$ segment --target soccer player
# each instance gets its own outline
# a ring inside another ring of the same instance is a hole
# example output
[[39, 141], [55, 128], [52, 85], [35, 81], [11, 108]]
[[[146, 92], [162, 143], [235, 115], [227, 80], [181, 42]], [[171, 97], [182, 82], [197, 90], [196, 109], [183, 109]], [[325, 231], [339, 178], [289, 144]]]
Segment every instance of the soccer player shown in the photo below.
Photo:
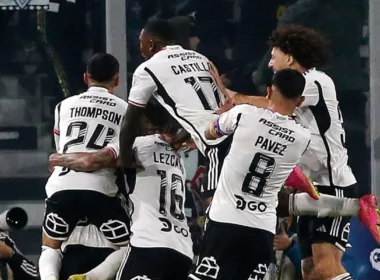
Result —
[[310, 142], [310, 132], [302, 126], [296, 123], [293, 117], [294, 109], [302, 103], [303, 99], [302, 94], [305, 84], [305, 79], [299, 71], [289, 69], [277, 72], [273, 77], [273, 85], [268, 90], [268, 109], [262, 109], [247, 105], [240, 105], [223, 114], [216, 120], [209, 124], [209, 128], [205, 132], [206, 138], [213, 139], [229, 135], [233, 136], [230, 150], [224, 162], [218, 184], [209, 211], [209, 220], [206, 224], [206, 230], [199, 259], [188, 279], [196, 280], [203, 279], [234, 279], [238, 280], [255, 279], [259, 280], [264, 278], [272, 258], [273, 250], [273, 242], [276, 226], [277, 217], [276, 213], [277, 195], [288, 177], [307, 149]]
[[[77, 172], [64, 167], [56, 166], [46, 185], [47, 200], [44, 220], [43, 224], [42, 251], [39, 262], [40, 275], [42, 280], [54, 280], [58, 279], [61, 263], [61, 257], [60, 250], [62, 242], [68, 238], [79, 221], [85, 219], [99, 229], [109, 241], [118, 246], [124, 246], [128, 244], [129, 238], [129, 218], [126, 207], [125, 197], [118, 195], [119, 188], [115, 182], [117, 178], [115, 168], [106, 168], [91, 172]], [[84, 76], [84, 80], [89, 87], [87, 92], [67, 98], [56, 106], [54, 131], [56, 143], [56, 148], [59, 153], [86, 152], [96, 152], [105, 147], [107, 152], [113, 156], [108, 164], [116, 166], [116, 161], [119, 152], [118, 139], [123, 116], [127, 106], [126, 102], [112, 94], [118, 85], [119, 77], [119, 63], [112, 55], [104, 53], [93, 55], [87, 66], [87, 71]]]
[[[137, 132], [136, 122], [143, 113], [145, 105], [152, 95], [156, 98], [159, 102], [180, 124], [185, 130], [187, 136], [191, 137], [198, 148], [206, 157], [206, 175], [201, 189], [201, 193], [207, 207], [209, 204], [217, 183], [223, 162], [231, 143], [231, 137], [225, 136], [218, 139], [206, 139], [203, 133], [209, 123], [218, 118], [217, 110], [224, 101], [224, 97], [220, 92], [210, 73], [211, 63], [206, 57], [194, 51], [184, 49], [178, 45], [172, 45], [173, 37], [172, 25], [162, 19], [151, 19], [145, 26], [140, 35], [140, 49], [142, 54], [147, 60], [136, 69], [133, 76], [132, 86], [128, 101], [129, 105], [120, 135], [120, 157], [122, 163], [125, 167], [133, 157], [132, 148]], [[186, 138], [178, 136], [175, 140], [175, 144], [184, 142]]]
[[[151, 279], [186, 279], [187, 275], [192, 263], [193, 254], [192, 249], [192, 242], [185, 215], [185, 173], [183, 161], [180, 156], [170, 145], [178, 127], [171, 125], [170, 116], [154, 99], [148, 103], [145, 116], [154, 126], [153, 130], [158, 133], [136, 138], [133, 149], [135, 154], [134, 161], [139, 171], [136, 177], [136, 185], [130, 192], [132, 219], [130, 246], [116, 279], [135, 279], [140, 276], [145, 276]], [[94, 158], [105, 152], [104, 149], [94, 154], [76, 153], [71, 154], [55, 155], [57, 162], [53, 164], [62, 164], [75, 169], [93, 169], [92, 163]], [[109, 279], [102, 274], [109, 272], [111, 268], [101, 265], [89, 272], [84, 274], [71, 276], [70, 280], [82, 280]], [[109, 155], [104, 154], [102, 166], [94, 166], [97, 168], [106, 167]], [[112, 265], [112, 270], [116, 267]]]
[[[295, 112], [296, 120], [310, 130], [312, 134], [310, 146], [301, 160], [299, 165], [313, 181], [321, 194], [327, 194], [339, 197], [355, 197], [356, 179], [347, 163], [348, 159], [344, 141], [345, 135], [342, 116], [339, 107], [334, 84], [330, 77], [315, 68], [321, 66], [326, 61], [328, 52], [324, 41], [320, 34], [311, 29], [295, 25], [281, 26], [273, 32], [269, 40], [272, 50], [272, 56], [268, 66], [275, 72], [285, 69], [294, 69], [303, 74], [306, 80], [306, 85], [303, 93], [304, 101]], [[298, 235], [303, 261], [302, 267], [305, 279], [352, 279], [341, 263], [342, 256], [345, 250], [350, 230], [350, 217], [325, 218], [309, 217], [300, 217], [298, 225]], [[370, 195], [363, 198], [361, 202], [369, 211], [366, 217], [362, 216], [361, 221], [365, 223], [377, 241], [380, 242], [380, 230], [378, 218], [376, 211], [377, 199]], [[237, 94], [224, 88], [215, 71], [214, 76], [222, 90], [231, 97], [231, 102], [235, 104], [250, 104], [260, 107], [267, 107], [269, 101], [263, 97], [254, 97]]]

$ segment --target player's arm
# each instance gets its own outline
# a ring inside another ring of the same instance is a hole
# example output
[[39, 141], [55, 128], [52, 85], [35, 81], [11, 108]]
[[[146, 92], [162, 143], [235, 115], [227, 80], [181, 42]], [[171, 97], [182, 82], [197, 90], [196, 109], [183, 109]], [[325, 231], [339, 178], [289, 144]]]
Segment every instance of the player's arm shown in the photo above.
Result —
[[88, 172], [98, 170], [102, 168], [113, 167], [117, 166], [117, 154], [112, 148], [106, 147], [99, 151], [92, 153], [70, 153], [62, 154], [56, 153], [50, 156], [49, 161], [49, 167], [59, 166], [66, 167], [72, 170], [79, 172]]
[[[243, 104], [247, 104], [255, 106], [259, 108], [266, 108], [268, 105], [269, 101], [266, 97], [258, 96], [250, 96], [235, 92], [225, 87], [219, 75], [217, 70], [213, 64], [211, 69], [210, 72], [214, 78], [218, 87], [223, 94], [227, 99], [229, 103], [231, 103], [235, 105]], [[221, 110], [224, 111], [226, 110]]]
[[127, 167], [133, 165], [134, 160], [133, 144], [138, 134], [139, 129], [138, 125], [143, 114], [146, 104], [153, 93], [157, 90], [157, 86], [147, 71], [142, 67], [138, 67], [133, 76], [132, 87], [130, 91], [128, 102], [129, 106], [123, 119], [120, 135], [120, 161], [122, 166]]
[[53, 131], [55, 143], [56, 149], [57, 152], [59, 150], [59, 146], [60, 132], [60, 112], [61, 104], [63, 103], [60, 103], [56, 105], [55, 110], [54, 128]]
[[232, 134], [235, 130], [238, 124], [239, 120], [241, 116], [241, 106], [237, 106], [219, 116], [219, 118], [215, 120], [210, 124], [208, 129], [205, 130], [205, 135], [206, 139], [211, 140], [212, 140], [228, 135]]

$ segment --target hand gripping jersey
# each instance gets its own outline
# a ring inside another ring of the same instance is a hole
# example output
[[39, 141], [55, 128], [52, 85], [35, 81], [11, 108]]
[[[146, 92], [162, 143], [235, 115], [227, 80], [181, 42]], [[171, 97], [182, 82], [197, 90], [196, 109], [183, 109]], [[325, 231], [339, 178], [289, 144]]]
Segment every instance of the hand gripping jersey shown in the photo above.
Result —
[[221, 115], [216, 125], [218, 133], [233, 134], [233, 138], [230, 150], [224, 162], [220, 177], [210, 209], [209, 216], [212, 221], [239, 225], [266, 230], [275, 233], [276, 221], [277, 194], [307, 148], [310, 140], [310, 131], [298, 124], [291, 118], [271, 111], [267, 109], [261, 109], [248, 105], [240, 105]]
[[132, 236], [130, 241], [132, 246], [148, 248], [170, 248], [191, 258], [193, 257], [191, 236], [185, 215], [185, 180], [186, 176], [182, 158], [173, 150], [169, 144], [162, 139], [159, 134], [136, 138], [134, 146], [138, 160], [145, 169], [137, 173], [135, 188], [130, 195], [130, 199], [132, 203], [132, 227], [131, 225]]
[[303, 95], [306, 99], [300, 107], [295, 112], [298, 122], [308, 128], [311, 132], [311, 143], [300, 163], [301, 168], [313, 181], [317, 185], [345, 187], [355, 184], [356, 180], [348, 164], [348, 160], [347, 151], [345, 147], [345, 132], [343, 126], [343, 120], [336, 94], [335, 86], [331, 78], [324, 73], [314, 69], [312, 69], [304, 73], [306, 81], [305, 89]]
[[214, 145], [224, 140], [224, 138], [216, 140], [206, 140], [203, 133], [207, 126], [218, 117], [215, 113], [219, 106], [224, 100], [223, 96], [217, 87], [210, 73], [210, 61], [204, 56], [194, 51], [184, 49], [176, 45], [174, 46], [168, 46], [143, 63], [135, 70], [128, 102], [133, 106], [144, 107], [152, 95], [163, 105], [166, 109], [191, 135], [201, 152], [204, 153], [205, 145]]
[[[117, 159], [119, 152], [119, 146], [118, 141], [122, 119], [127, 108], [127, 103], [123, 100], [109, 93], [106, 88], [94, 87], [90, 87], [87, 92], [67, 98], [57, 105], [55, 111], [55, 121], [54, 130], [57, 153], [95, 152], [105, 147], [109, 147]], [[56, 167], [48, 181], [46, 187], [47, 196], [49, 197], [57, 191], [78, 189], [83, 190], [92, 190], [100, 192], [110, 196], [115, 196], [118, 190], [116, 183], [115, 168], [107, 168], [92, 172], [77, 172], [61, 167]]]

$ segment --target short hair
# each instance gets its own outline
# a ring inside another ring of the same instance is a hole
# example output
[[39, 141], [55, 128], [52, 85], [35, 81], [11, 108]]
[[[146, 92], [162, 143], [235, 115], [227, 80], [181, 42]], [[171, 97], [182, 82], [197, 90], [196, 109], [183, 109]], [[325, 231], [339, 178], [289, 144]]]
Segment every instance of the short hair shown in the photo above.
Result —
[[173, 41], [174, 39], [174, 32], [173, 27], [167, 20], [156, 18], [153, 18], [149, 19], [144, 27], [144, 31], [154, 37], [164, 42], [165, 43], [169, 43]]
[[167, 21], [172, 25], [173, 31], [173, 35], [175, 43], [181, 46], [186, 49], [190, 49], [190, 45], [189, 38], [194, 37], [195, 37], [197, 32], [196, 27], [196, 26], [191, 18], [192, 17], [184, 16], [178, 16], [171, 18]]
[[276, 72], [273, 76], [272, 81], [272, 85], [276, 87], [279, 91], [282, 96], [286, 99], [294, 100], [302, 96], [305, 87], [306, 81], [303, 74], [296, 70], [290, 69], [284, 69]]
[[148, 102], [144, 111], [144, 115], [151, 125], [162, 130], [167, 130], [168, 126], [171, 116], [165, 108], [153, 97], [151, 97]]
[[119, 63], [117, 59], [113, 55], [106, 53], [97, 53], [88, 61], [87, 66], [87, 72], [92, 80], [99, 82], [108, 82], [113, 79], [115, 75], [119, 73]]
[[273, 31], [269, 38], [269, 44], [272, 48], [275, 47], [279, 49], [286, 54], [292, 55], [302, 67], [309, 69], [315, 67], [322, 67], [328, 60], [330, 54], [324, 39], [320, 33], [313, 29], [298, 25], [286, 25], [279, 27]]

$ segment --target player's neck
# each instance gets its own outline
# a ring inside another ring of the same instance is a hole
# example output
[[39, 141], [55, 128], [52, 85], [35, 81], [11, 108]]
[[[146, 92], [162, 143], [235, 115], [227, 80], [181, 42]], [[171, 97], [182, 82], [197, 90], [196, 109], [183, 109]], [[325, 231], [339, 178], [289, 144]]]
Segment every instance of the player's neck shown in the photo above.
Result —
[[109, 86], [109, 85], [98, 83], [90, 83], [88, 86], [88, 88], [94, 87], [98, 87], [108, 89], [106, 90], [110, 93], [113, 93], [114, 91], [114, 87]]
[[282, 115], [289, 116], [293, 116], [294, 108], [288, 104], [287, 103], [286, 101], [282, 102], [277, 102], [269, 101], [268, 107], [267, 108], [272, 111], [276, 112]]
[[305, 68], [298, 63], [295, 63], [293, 67], [291, 67], [291, 68], [300, 72], [303, 73], [309, 70]]

